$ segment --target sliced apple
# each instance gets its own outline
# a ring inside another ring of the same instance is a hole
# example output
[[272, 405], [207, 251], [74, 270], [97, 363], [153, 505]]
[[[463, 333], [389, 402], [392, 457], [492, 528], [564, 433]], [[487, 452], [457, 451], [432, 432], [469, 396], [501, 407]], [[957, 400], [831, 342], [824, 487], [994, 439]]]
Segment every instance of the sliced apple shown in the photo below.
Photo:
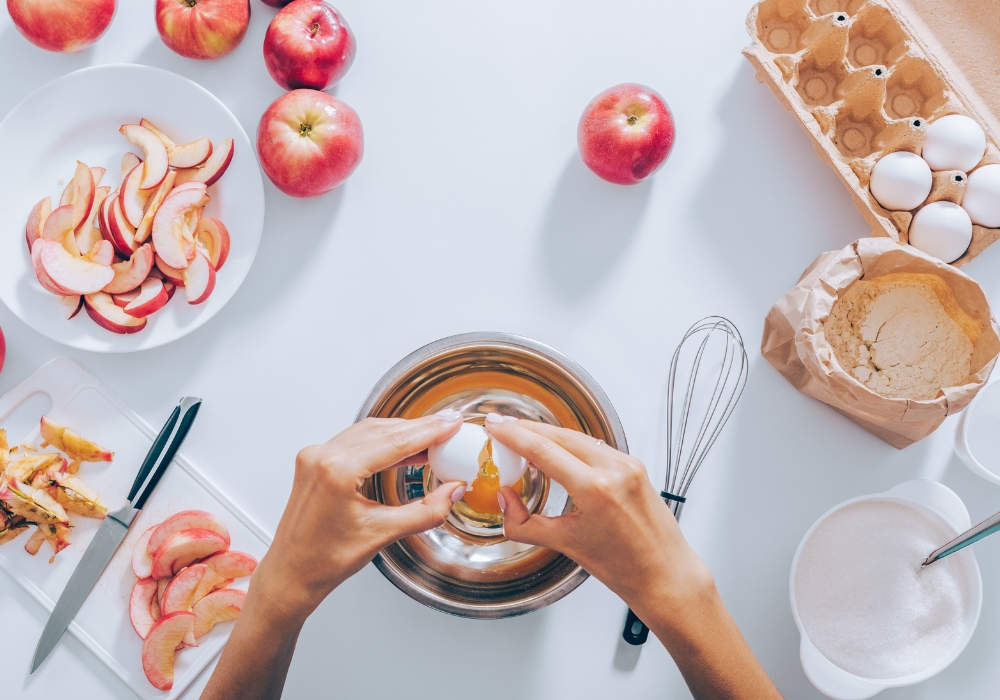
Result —
[[143, 167], [140, 163], [134, 167], [124, 178], [121, 185], [119, 195], [123, 212], [130, 225], [135, 229], [140, 224], [150, 193], [141, 189], [140, 185], [142, 181]]
[[124, 309], [129, 304], [137, 298], [140, 290], [136, 289], [131, 291], [120, 294], [112, 294], [112, 299], [116, 305]]
[[122, 309], [126, 314], [138, 318], [143, 318], [154, 313], [164, 306], [169, 299], [162, 280], [155, 278], [147, 278], [141, 285], [138, 297]]
[[183, 145], [168, 149], [168, 160], [170, 165], [175, 168], [182, 169], [194, 168], [205, 163], [212, 154], [213, 148], [211, 141], [207, 138], [203, 138]]
[[192, 305], [200, 304], [207, 300], [215, 288], [216, 282], [216, 272], [203, 253], [197, 251], [195, 257], [186, 268], [182, 270], [186, 295], [188, 303]]
[[145, 531], [137, 541], [132, 551], [131, 562], [133, 571], [138, 578], [142, 579], [150, 577], [152, 565], [152, 559], [149, 554], [147, 548], [149, 539], [153, 532], [157, 526], [152, 526]]
[[171, 192], [171, 194], [179, 193], [187, 190], [196, 189], [203, 191], [207, 191], [207, 187], [204, 183], [191, 181], [178, 185], [175, 182], [175, 186]]
[[106, 285], [102, 291], [112, 294], [123, 294], [139, 288], [149, 275], [154, 263], [155, 255], [150, 244], [145, 244], [133, 253], [129, 259], [119, 263], [112, 264], [111, 268], [114, 272], [113, 279]]
[[57, 300], [60, 305], [67, 320], [75, 317], [79, 312], [82, 307], [82, 296], [78, 295], [72, 295], [68, 296], [58, 295]]
[[190, 611], [196, 602], [194, 597], [199, 587], [200, 582], [208, 571], [208, 567], [203, 564], [197, 564], [186, 567], [172, 578], [164, 591], [160, 604], [162, 614], [167, 614], [178, 611]]
[[156, 579], [171, 577], [185, 567], [196, 561], [228, 549], [228, 542], [215, 531], [199, 528], [182, 530], [171, 536], [158, 547], [153, 555], [152, 577]]
[[53, 281], [45, 271], [41, 261], [41, 254], [42, 246], [38, 246], [40, 239], [35, 242], [32, 248], [32, 262], [38, 281], [43, 288], [52, 293], [61, 296], [75, 296], [74, 293], [61, 287]]
[[110, 193], [110, 187], [104, 186], [96, 188], [92, 215], [84, 225], [75, 235], [77, 249], [80, 251], [90, 251], [98, 241], [102, 239], [103, 235], [99, 221], [104, 202]]
[[167, 174], [169, 167], [167, 149], [157, 135], [147, 128], [137, 124], [125, 124], [119, 130], [129, 141], [143, 150], [144, 155], [142, 176], [140, 188], [144, 190], [150, 190], [159, 185]]
[[226, 588], [209, 594], [195, 604], [193, 610], [195, 617], [193, 633], [196, 640], [204, 636], [216, 625], [222, 622], [236, 619], [240, 613], [245, 602], [246, 592], [238, 589]]
[[102, 203], [98, 209], [96, 222], [103, 237], [114, 245], [113, 238], [110, 228], [109, 217], [111, 207], [117, 199], [118, 193], [113, 191]]
[[230, 237], [228, 231], [221, 221], [210, 217], [202, 217], [199, 221], [198, 228], [195, 233], [195, 242], [209, 260], [213, 268], [217, 271], [222, 268], [228, 256], [230, 248]]
[[119, 255], [125, 258], [130, 257], [139, 247], [135, 240], [135, 231], [124, 215], [121, 204], [120, 197], [116, 197], [113, 202], [108, 213], [108, 222], [111, 235], [111, 241]]
[[138, 319], [125, 314], [123, 310], [116, 305], [110, 295], [104, 292], [85, 295], [84, 302], [87, 313], [95, 323], [109, 331], [120, 334], [132, 334], [140, 331], [146, 326], [147, 318]]
[[75, 214], [73, 205], [66, 205], [53, 210], [46, 220], [41, 233], [41, 238], [59, 243], [69, 253], [74, 256], [79, 256], [79, 251], [77, 247], [73, 222]]
[[58, 286], [74, 294], [89, 294], [102, 290], [116, 275], [111, 267], [88, 261], [73, 255], [57, 242], [42, 238], [35, 242], [33, 249], [40, 247], [40, 259], [45, 272]]
[[176, 181], [177, 185], [192, 181], [202, 182], [209, 186], [215, 183], [225, 172], [232, 160], [234, 153], [234, 143], [232, 138], [227, 138], [214, 148], [209, 158], [200, 167], [179, 170]]
[[191, 632], [195, 618], [194, 613], [182, 611], [164, 615], [154, 623], [143, 643], [142, 650], [142, 662], [144, 673], [151, 684], [158, 690], [167, 691], [172, 690], [174, 674], [174, 653], [179, 643]]
[[165, 278], [176, 286], [183, 286], [184, 284], [183, 271], [169, 266], [163, 260], [159, 255], [155, 255], [155, 265], [157, 270], [164, 275]]
[[143, 117], [140, 121], [140, 125], [146, 128], [152, 132], [161, 140], [168, 152], [172, 149], [176, 148], [177, 144], [163, 131]]
[[[162, 604], [162, 600], [163, 594], [171, 579], [169, 578], [166, 578], [157, 580], [158, 587], [157, 588], [157, 603], [158, 607]], [[161, 613], [162, 615], [162, 608]]]
[[147, 546], [147, 551], [152, 555], [170, 538], [174, 535], [185, 530], [198, 529], [213, 531], [225, 541], [227, 551], [230, 540], [230, 535], [224, 522], [212, 513], [202, 510], [186, 510], [177, 513], [163, 521], [152, 534]]
[[90, 169], [93, 180], [96, 188], [99, 184], [103, 177], [106, 172], [106, 169], [102, 167], [91, 167]]
[[68, 455], [71, 459], [86, 462], [109, 462], [113, 460], [114, 453], [83, 437], [73, 431], [43, 415], [40, 420], [40, 435], [45, 442]]
[[251, 555], [239, 551], [230, 550], [217, 554], [203, 561], [208, 567], [220, 577], [227, 579], [241, 578], [252, 575], [258, 564], [257, 560]]
[[[218, 589], [227, 587], [234, 580], [222, 577], [210, 567], [206, 566], [206, 571], [202, 577], [194, 594], [192, 604], [196, 603], [211, 592]], [[207, 565], [207, 560], [205, 560], [198, 565]]]
[[114, 249], [111, 243], [102, 238], [95, 242], [89, 251], [81, 257], [82, 259], [104, 266], [110, 267], [114, 260]]
[[32, 209], [29, 215], [25, 230], [26, 241], [30, 252], [34, 241], [40, 238], [46, 221], [52, 211], [52, 203], [50, 197], [46, 197], [37, 203]]
[[194, 236], [202, 210], [209, 200], [205, 192], [197, 188], [190, 188], [170, 194], [163, 202], [155, 216], [152, 227], [153, 245], [157, 253], [167, 265], [176, 269], [184, 269], [192, 257], [189, 253], [194, 251]]
[[135, 154], [131, 152], [126, 152], [123, 157], [121, 165], [121, 173], [122, 181], [130, 170], [143, 161]]
[[171, 170], [167, 175], [151, 197], [149, 197], [146, 207], [141, 220], [136, 229], [135, 240], [139, 243], [143, 243], [147, 238], [151, 232], [153, 221], [163, 202], [171, 192], [176, 175], [176, 171]]
[[129, 601], [129, 615], [131, 624], [140, 638], [146, 639], [156, 621], [152, 615], [152, 605], [156, 600], [157, 582], [150, 577], [141, 578], [134, 584]]
[[169, 281], [164, 280], [164, 288], [166, 292], [167, 296], [167, 302], [169, 303], [177, 289], [177, 285]]
[[84, 163], [77, 161], [76, 171], [73, 177], [64, 190], [60, 199], [60, 206], [73, 206], [73, 228], [76, 232], [88, 219], [92, 210], [96, 185], [90, 168]]
[[27, 553], [33, 556], [37, 555], [37, 554], [45, 540], [45, 534], [40, 528], [36, 528], [35, 532], [31, 536], [25, 544], [24, 548]]

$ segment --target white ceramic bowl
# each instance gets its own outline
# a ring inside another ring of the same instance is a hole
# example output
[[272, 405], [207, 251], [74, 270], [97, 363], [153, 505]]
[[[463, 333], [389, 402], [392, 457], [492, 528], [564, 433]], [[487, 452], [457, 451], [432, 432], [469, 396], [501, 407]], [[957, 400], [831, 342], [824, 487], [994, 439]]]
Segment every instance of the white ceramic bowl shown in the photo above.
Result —
[[[59, 77], [28, 96], [0, 122], [0, 151], [5, 165], [0, 170], [0, 298], [24, 323], [51, 339], [76, 348], [100, 352], [128, 352], [161, 346], [194, 331], [218, 313], [235, 293], [249, 271], [259, 246], [264, 220], [264, 191], [259, 166], [250, 140], [233, 114], [216, 97], [194, 82], [165, 70], [139, 65], [109, 65], [84, 69]], [[218, 274], [215, 291], [203, 305], [188, 306], [181, 289], [164, 309], [151, 316], [145, 329], [135, 335], [118, 335], [100, 328], [83, 312], [67, 322], [55, 297], [37, 283], [25, 241], [24, 227], [29, 211], [41, 198], [52, 195], [55, 205], [63, 188], [58, 181], [71, 179], [77, 160], [108, 169], [101, 183], [119, 187], [122, 155], [128, 150], [137, 151], [117, 130], [123, 123], [136, 123], [144, 116], [182, 143], [207, 136], [215, 143], [232, 136], [236, 153], [224, 176], [208, 190], [212, 200], [204, 213], [223, 221], [231, 235], [232, 247], [228, 260]]]
[[982, 389], [962, 414], [956, 432], [955, 451], [966, 466], [974, 473], [992, 483], [1000, 485], [1000, 382], [993, 382]]
[[803, 546], [818, 526], [831, 515], [845, 507], [861, 501], [874, 499], [903, 501], [908, 505], [914, 505], [945, 524], [956, 535], [972, 527], [970, 517], [961, 499], [951, 490], [939, 483], [923, 480], [915, 480], [902, 483], [884, 493], [861, 496], [844, 502], [827, 511], [811, 526], [802, 539], [793, 559], [789, 581], [791, 607], [794, 620], [801, 637], [800, 658], [804, 672], [815, 687], [826, 695], [837, 700], [864, 700], [888, 688], [912, 685], [928, 679], [944, 670], [962, 653], [974, 633], [981, 613], [983, 593], [980, 570], [970, 547], [950, 556], [958, 557], [964, 566], [969, 584], [969, 606], [962, 638], [952, 649], [948, 655], [935, 664], [914, 674], [894, 679], [868, 679], [847, 672], [822, 655], [807, 635], [799, 615], [795, 599], [795, 573]]

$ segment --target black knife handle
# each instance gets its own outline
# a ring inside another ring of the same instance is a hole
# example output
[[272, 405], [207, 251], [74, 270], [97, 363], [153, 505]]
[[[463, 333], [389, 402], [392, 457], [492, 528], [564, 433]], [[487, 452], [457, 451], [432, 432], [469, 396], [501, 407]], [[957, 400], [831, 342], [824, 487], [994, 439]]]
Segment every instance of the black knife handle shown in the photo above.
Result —
[[185, 396], [174, 410], [156, 438], [139, 471], [128, 497], [132, 507], [137, 510], [142, 508], [145, 502], [154, 489], [184, 440], [200, 409], [201, 399]]
[[649, 633], [649, 629], [635, 614], [631, 609], [629, 609], [625, 625], [622, 636], [627, 643], [634, 646], [638, 646], [645, 643]]

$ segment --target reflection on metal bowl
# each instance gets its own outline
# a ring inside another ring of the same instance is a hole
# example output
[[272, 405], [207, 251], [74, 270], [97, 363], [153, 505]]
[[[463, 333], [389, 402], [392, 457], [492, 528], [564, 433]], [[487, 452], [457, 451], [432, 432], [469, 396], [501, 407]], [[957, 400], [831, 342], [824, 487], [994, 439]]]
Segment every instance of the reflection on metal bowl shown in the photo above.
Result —
[[[379, 381], [358, 413], [358, 421], [369, 416], [416, 418], [448, 407], [463, 412], [466, 421], [482, 423], [489, 411], [581, 430], [626, 453], [628, 448], [620, 421], [608, 398], [590, 375], [568, 358], [541, 343], [504, 333], [473, 333], [449, 337], [423, 347], [400, 361]], [[503, 537], [502, 520], [478, 513], [459, 502], [443, 527], [402, 540], [382, 550], [373, 562], [394, 585], [419, 602], [445, 612], [469, 618], [503, 618], [543, 608], [568, 594], [585, 580], [588, 574], [574, 561], [549, 549], [516, 543]], [[400, 505], [419, 498], [439, 483], [425, 467], [407, 467], [386, 471], [368, 480], [363, 490], [368, 497], [390, 505]], [[522, 498], [531, 511], [549, 516], [570, 512], [574, 505], [563, 488], [532, 467], [522, 481]]]

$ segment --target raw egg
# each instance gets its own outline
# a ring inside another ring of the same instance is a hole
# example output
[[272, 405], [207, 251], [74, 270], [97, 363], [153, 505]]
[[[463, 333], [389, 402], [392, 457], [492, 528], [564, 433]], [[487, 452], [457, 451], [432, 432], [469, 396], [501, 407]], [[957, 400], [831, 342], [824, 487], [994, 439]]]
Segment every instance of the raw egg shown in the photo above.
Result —
[[973, 223], [988, 228], [1000, 228], [1000, 164], [990, 164], [977, 169], [969, 175], [966, 190], [962, 202], [962, 206], [969, 214]]
[[882, 207], [894, 211], [908, 211], [916, 208], [925, 201], [932, 188], [933, 178], [931, 169], [922, 157], [907, 151], [900, 151], [887, 154], [876, 163], [871, 173], [870, 188], [872, 194]]
[[463, 500], [471, 508], [481, 513], [501, 514], [496, 495], [500, 486], [511, 486], [519, 494], [522, 477], [527, 468], [527, 461], [499, 442], [493, 441], [482, 426], [465, 422], [456, 435], [444, 443], [433, 446], [428, 450], [428, 465], [441, 482], [462, 481], [469, 485]]
[[985, 133], [976, 121], [963, 115], [953, 114], [938, 118], [927, 127], [921, 155], [933, 170], [958, 170], [969, 172], [979, 163], [985, 153], [986, 145]]
[[972, 238], [972, 222], [968, 213], [959, 205], [946, 201], [939, 201], [931, 203], [920, 209], [914, 217], [909, 229], [909, 243], [920, 250], [949, 264], [959, 258], [968, 248]]

